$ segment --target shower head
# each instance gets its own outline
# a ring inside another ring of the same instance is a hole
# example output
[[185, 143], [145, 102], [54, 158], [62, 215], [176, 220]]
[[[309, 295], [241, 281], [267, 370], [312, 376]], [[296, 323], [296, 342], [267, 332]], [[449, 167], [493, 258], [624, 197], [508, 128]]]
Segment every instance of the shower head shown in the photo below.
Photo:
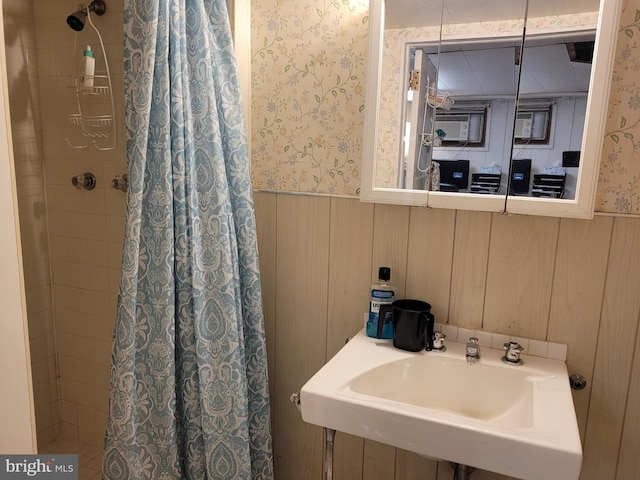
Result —
[[104, 14], [106, 10], [106, 5], [104, 0], [94, 0], [89, 4], [88, 8], [81, 5], [80, 10], [72, 14], [67, 17], [67, 23], [73, 30], [78, 31], [83, 30], [85, 22], [88, 12], [96, 13], [95, 14], [100, 16]]
[[67, 23], [72, 30], [76, 31], [81, 31], [84, 27], [85, 20], [87, 15], [85, 10], [81, 10], [72, 14], [67, 17]]

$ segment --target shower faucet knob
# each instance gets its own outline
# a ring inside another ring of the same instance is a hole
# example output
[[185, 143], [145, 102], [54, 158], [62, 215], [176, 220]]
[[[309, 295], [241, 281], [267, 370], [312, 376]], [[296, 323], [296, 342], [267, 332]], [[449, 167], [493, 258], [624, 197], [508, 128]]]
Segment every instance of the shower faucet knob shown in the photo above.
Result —
[[123, 176], [115, 176], [112, 180], [111, 184], [113, 189], [123, 190], [121, 191], [126, 192], [128, 187], [128, 175], [126, 174], [121, 175]]
[[79, 189], [93, 190], [96, 185], [96, 179], [94, 175], [90, 172], [86, 172], [83, 174], [72, 177], [71, 181], [73, 186]]

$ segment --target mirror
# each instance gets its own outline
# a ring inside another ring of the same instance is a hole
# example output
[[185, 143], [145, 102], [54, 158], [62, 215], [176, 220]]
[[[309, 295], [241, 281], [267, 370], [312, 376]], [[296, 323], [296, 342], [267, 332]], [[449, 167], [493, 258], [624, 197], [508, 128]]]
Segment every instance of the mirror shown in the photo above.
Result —
[[592, 0], [577, 2], [570, 0], [497, 0], [481, 3], [470, 0], [392, 0], [385, 6], [384, 0], [371, 0], [369, 58], [361, 199], [365, 201], [473, 210], [590, 218], [593, 214], [598, 166], [601, 152], [620, 0]]
[[[518, 93], [518, 72], [516, 66], [521, 47], [521, 38], [453, 44], [446, 42], [434, 45], [419, 43], [405, 47], [409, 50], [410, 76], [415, 79], [427, 76], [427, 84], [434, 74], [437, 78], [432, 87], [425, 86], [426, 95], [420, 94], [418, 84], [409, 82], [405, 112], [400, 115], [405, 127], [404, 138], [400, 140], [404, 150], [399, 157], [397, 187], [457, 193], [482, 192], [493, 195], [505, 195], [508, 177], [501, 172], [508, 172], [512, 141], [512, 130]], [[395, 181], [378, 175], [376, 182], [383, 183]], [[482, 172], [484, 181], [481, 185], [476, 181]]]

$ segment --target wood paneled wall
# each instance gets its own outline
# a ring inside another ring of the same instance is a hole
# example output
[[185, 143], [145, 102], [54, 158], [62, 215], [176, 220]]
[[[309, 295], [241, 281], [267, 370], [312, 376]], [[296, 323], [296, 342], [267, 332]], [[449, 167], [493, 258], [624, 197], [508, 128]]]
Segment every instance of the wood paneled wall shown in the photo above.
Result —
[[[368, 291], [380, 265], [391, 266], [392, 280], [406, 297], [420, 298], [432, 303], [437, 322], [568, 344], [568, 369], [587, 377], [588, 387], [573, 394], [584, 447], [582, 480], [627, 480], [639, 477], [640, 411], [640, 332], [638, 328], [640, 304], [640, 219], [599, 216], [589, 221], [367, 204], [351, 199], [256, 192], [255, 196], [270, 370], [276, 480], [322, 479], [323, 429], [303, 422], [289, 398], [363, 326], [363, 315], [368, 305]], [[436, 462], [385, 445], [339, 433], [336, 437], [334, 476], [335, 480], [444, 480], [453, 477], [447, 462]], [[473, 480], [493, 480], [509, 478], [488, 472], [475, 471]]]

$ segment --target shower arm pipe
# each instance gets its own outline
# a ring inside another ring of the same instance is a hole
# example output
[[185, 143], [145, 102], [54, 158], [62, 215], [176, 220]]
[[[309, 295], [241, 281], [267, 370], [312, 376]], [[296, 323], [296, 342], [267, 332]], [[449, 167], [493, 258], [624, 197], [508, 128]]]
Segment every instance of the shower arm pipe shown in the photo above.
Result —
[[99, 16], [103, 15], [106, 11], [106, 5], [104, 1], [105, 0], [93, 0], [89, 5], [87, 8], [87, 12], [92, 12]]
[[[105, 63], [107, 80], [108, 84], [111, 108], [112, 144], [108, 146], [104, 147], [99, 146], [96, 140], [92, 140], [93, 145], [97, 150], [102, 151], [112, 150], [115, 149], [117, 144], [116, 135], [115, 108], [113, 94], [112, 82], [107, 55], [103, 39], [99, 31], [91, 19], [91, 9], [86, 9], [87, 20], [96, 33], [98, 37]], [[70, 142], [68, 138], [65, 138], [66, 143], [72, 148], [77, 149], [86, 148], [88, 145], [87, 137], [91, 135], [85, 129], [84, 125], [81, 126], [85, 141], [84, 145], [75, 145]], [[78, 101], [79, 112], [82, 113], [79, 100]], [[94, 0], [91, 5], [97, 4], [96, 0]], [[99, 13], [101, 16], [104, 12], [104, 9]]]

